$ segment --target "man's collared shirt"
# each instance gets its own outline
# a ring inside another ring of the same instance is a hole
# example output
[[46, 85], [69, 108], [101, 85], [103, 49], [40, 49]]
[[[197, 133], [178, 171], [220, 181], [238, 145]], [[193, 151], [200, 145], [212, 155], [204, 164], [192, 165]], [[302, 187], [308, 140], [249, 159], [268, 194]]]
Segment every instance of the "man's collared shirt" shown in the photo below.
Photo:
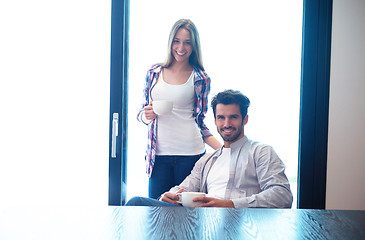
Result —
[[[226, 189], [224, 199], [231, 200], [236, 208], [246, 208], [250, 207], [257, 208], [290, 208], [292, 204], [293, 198], [290, 188], [289, 182], [285, 174], [285, 167], [283, 163], [271, 146], [250, 140], [245, 136], [230, 145], [231, 149], [231, 155], [229, 173], [229, 178]], [[196, 164], [190, 175], [178, 186], [171, 189], [170, 192], [175, 192], [181, 188], [185, 191], [207, 192], [207, 178], [213, 165], [222, 152], [222, 148], [211, 154], [205, 154]]]

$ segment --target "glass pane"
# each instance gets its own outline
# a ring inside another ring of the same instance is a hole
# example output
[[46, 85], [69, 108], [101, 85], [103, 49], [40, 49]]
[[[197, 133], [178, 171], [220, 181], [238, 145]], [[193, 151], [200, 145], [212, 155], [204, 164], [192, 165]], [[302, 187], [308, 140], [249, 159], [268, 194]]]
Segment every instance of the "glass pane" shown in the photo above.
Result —
[[[230, 88], [239, 90], [249, 97], [252, 103], [249, 109], [249, 121], [245, 128], [246, 135], [251, 139], [272, 145], [286, 165], [286, 173], [290, 179], [292, 192], [295, 196], [293, 207], [296, 207], [296, 183], [297, 178], [300, 84], [301, 58], [302, 10], [303, 1], [280, 0], [276, 1], [267, 0], [261, 1], [229, 1], [224, 4], [220, 1], [204, 1], [188, 0], [183, 3], [166, 0], [148, 1], [137, 0], [131, 1], [130, 12], [130, 59], [129, 132], [128, 183], [127, 194], [128, 198], [138, 195], [147, 196], [148, 180], [145, 173], [144, 157], [147, 140], [147, 127], [136, 120], [137, 111], [142, 101], [143, 87], [146, 71], [152, 64], [164, 61], [167, 53], [167, 44], [169, 32], [173, 24], [180, 18], [190, 18], [198, 28], [201, 40], [203, 61], [205, 69], [212, 80], [211, 93], [209, 99], [216, 93], [222, 90]], [[205, 121], [216, 137], [220, 138], [215, 129], [212, 112], [210, 108]]]

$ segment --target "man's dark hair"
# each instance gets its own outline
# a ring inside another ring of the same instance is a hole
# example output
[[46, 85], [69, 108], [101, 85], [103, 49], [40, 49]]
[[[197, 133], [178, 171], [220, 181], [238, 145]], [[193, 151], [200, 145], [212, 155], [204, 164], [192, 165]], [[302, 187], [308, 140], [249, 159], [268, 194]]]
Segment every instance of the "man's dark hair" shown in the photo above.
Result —
[[229, 89], [215, 95], [212, 100], [211, 105], [214, 114], [214, 118], [216, 118], [216, 108], [217, 104], [225, 104], [223, 105], [235, 104], [239, 105], [241, 114], [243, 119], [247, 114], [247, 110], [250, 105], [250, 100], [244, 95], [239, 91]]

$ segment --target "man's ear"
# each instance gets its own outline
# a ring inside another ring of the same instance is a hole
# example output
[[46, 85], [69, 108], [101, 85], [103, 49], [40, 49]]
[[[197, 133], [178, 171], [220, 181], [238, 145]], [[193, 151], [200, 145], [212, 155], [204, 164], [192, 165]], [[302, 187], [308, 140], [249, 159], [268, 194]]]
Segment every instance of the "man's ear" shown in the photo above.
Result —
[[248, 116], [247, 113], [243, 121], [243, 125], [246, 125], [248, 121]]

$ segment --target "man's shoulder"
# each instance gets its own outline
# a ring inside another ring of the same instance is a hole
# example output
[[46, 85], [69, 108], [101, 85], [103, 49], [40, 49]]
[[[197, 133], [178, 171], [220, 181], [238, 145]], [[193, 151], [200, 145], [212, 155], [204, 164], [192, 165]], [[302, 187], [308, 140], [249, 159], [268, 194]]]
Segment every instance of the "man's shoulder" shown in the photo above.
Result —
[[247, 137], [248, 136], [243, 136], [243, 137], [239, 139], [239, 140], [232, 144], [231, 145], [232, 148], [243, 148], [241, 147], [245, 146], [252, 149], [254, 148], [266, 146], [270, 146], [261, 142], [252, 140]]
[[268, 144], [256, 141], [249, 141], [248, 144], [250, 145], [247, 149], [249, 153], [252, 157], [252, 159], [256, 160], [261, 159], [277, 159], [278, 157], [276, 152], [272, 146]]
[[205, 153], [198, 161], [197, 164], [201, 164], [199, 165], [203, 164], [203, 165], [207, 163], [209, 161], [221, 151], [221, 149], [220, 149], [210, 152]]
[[246, 144], [247, 144], [253, 147], [272, 147], [268, 144], [264, 143], [260, 141], [257, 141], [249, 139], [247, 136], [244, 136], [241, 141], [243, 145]]
[[243, 147], [252, 154], [256, 154], [265, 151], [269, 151], [269, 152], [273, 151], [273, 147], [271, 145], [258, 141], [251, 140], [247, 138], [245, 139], [247, 140], [243, 140], [242, 145], [247, 147]]
[[250, 141], [248, 141], [252, 148], [270, 148], [272, 147], [268, 144], [262, 142], [249, 140]]
[[215, 155], [221, 150], [220, 149], [210, 152], [205, 153], [200, 159], [200, 160], [205, 161], [209, 160], [211, 158], [215, 156], [213, 155]]

